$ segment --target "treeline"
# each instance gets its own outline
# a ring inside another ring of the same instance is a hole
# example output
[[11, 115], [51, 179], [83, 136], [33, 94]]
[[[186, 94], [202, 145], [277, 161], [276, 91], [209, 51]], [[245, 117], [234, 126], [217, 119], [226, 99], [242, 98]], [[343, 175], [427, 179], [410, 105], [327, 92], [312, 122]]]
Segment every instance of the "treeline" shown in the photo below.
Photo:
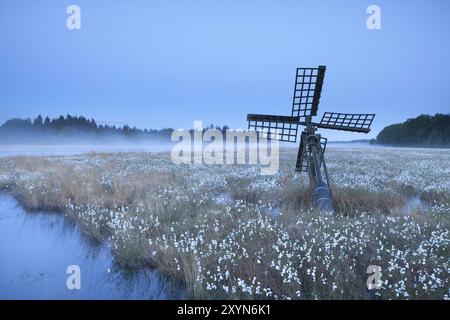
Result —
[[423, 114], [413, 119], [409, 119], [402, 123], [388, 126], [383, 129], [372, 143], [396, 146], [421, 147], [450, 147], [450, 114], [436, 114], [433, 116]]
[[[99, 124], [93, 119], [88, 119], [83, 116], [76, 116], [68, 115], [52, 119], [38, 115], [34, 120], [28, 119], [12, 119], [5, 122], [0, 128], [0, 143], [41, 143], [64, 142], [84, 142], [113, 143], [124, 139], [129, 140], [138, 141], [155, 140], [161, 142], [170, 142], [171, 136], [174, 129], [170, 128], [164, 128], [159, 130], [153, 129], [140, 129], [126, 125], [119, 127]], [[224, 132], [229, 127], [215, 127], [211, 125], [207, 128], [215, 128]]]
[[65, 117], [61, 115], [59, 118], [51, 119], [47, 116], [44, 120], [40, 114], [33, 121], [30, 119], [12, 119], [5, 122], [0, 128], [0, 130], [18, 130], [49, 132], [47, 133], [63, 132], [70, 133], [76, 131], [81, 131], [85, 133], [110, 134], [115, 134], [131, 136], [142, 135], [166, 136], [170, 137], [173, 130], [170, 128], [158, 130], [150, 129], [151, 130], [146, 129], [142, 130], [135, 127], [132, 128], [127, 125], [120, 127], [105, 125], [98, 125], [94, 119], [88, 119], [83, 116], [74, 116], [68, 115]]

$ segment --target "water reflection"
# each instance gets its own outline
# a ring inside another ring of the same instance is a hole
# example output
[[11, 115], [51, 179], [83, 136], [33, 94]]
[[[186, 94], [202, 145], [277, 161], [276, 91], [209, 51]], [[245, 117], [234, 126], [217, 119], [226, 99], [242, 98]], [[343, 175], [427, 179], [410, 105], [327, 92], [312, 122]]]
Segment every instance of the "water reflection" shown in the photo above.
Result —
[[[0, 193], [0, 299], [176, 299], [181, 297], [175, 288], [167, 281], [158, 276], [156, 272], [146, 269], [137, 272], [127, 273], [115, 267], [110, 248], [106, 245], [84, 235], [75, 222], [57, 213], [25, 212], [11, 196]], [[67, 277], [66, 268], [70, 265], [78, 265], [81, 270], [81, 290], [68, 290], [66, 284]]]

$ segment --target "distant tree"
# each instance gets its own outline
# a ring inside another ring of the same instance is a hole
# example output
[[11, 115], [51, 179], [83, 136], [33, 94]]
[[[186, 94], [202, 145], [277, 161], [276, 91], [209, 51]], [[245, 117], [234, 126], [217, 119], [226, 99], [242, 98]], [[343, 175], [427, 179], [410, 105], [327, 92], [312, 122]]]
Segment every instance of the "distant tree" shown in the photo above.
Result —
[[124, 125], [122, 129], [122, 132], [125, 134], [129, 134], [131, 130], [129, 126], [128, 125]]
[[89, 125], [90, 129], [94, 130], [98, 129], [97, 125], [94, 119], [92, 119], [89, 121]]
[[2, 125], [2, 128], [13, 129], [27, 129], [32, 127], [32, 123], [30, 119], [23, 120], [23, 119], [14, 118], [7, 121]]
[[421, 115], [413, 119], [409, 119], [402, 123], [388, 126], [383, 129], [378, 135], [375, 142], [377, 144], [382, 144], [400, 146], [442, 147], [450, 147], [450, 114], [437, 114], [433, 116], [427, 115]]
[[38, 127], [42, 127], [43, 125], [43, 119], [41, 115], [39, 114], [35, 119], [33, 123], [34, 126]]

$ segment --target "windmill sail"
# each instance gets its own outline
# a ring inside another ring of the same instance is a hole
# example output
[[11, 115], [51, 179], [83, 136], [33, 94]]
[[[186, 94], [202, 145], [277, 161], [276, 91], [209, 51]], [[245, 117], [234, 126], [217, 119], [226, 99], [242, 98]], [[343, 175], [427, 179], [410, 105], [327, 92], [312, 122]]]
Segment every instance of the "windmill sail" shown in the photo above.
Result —
[[375, 114], [349, 114], [329, 112], [325, 112], [320, 123], [316, 127], [327, 129], [332, 129], [346, 131], [359, 132], [366, 133], [370, 132], [370, 127], [375, 116]]
[[300, 121], [305, 121], [305, 117], [310, 116], [316, 116], [321, 95], [325, 75], [326, 67], [324, 66], [320, 66], [317, 68], [298, 68], [297, 67], [292, 109], [292, 116], [296, 116], [300, 117]]
[[249, 125], [249, 129], [259, 132], [266, 133], [268, 138], [271, 139], [287, 142], [296, 142], [297, 138], [298, 127], [299, 119], [298, 117], [282, 116], [271, 115], [251, 114], [247, 114], [247, 120]]

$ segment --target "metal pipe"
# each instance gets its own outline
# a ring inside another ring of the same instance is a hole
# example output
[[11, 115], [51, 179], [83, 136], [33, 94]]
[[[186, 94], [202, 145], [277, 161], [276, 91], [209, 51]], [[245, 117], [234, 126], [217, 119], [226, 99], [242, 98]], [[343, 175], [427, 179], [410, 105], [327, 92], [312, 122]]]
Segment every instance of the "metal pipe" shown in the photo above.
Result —
[[[334, 211], [332, 201], [331, 192], [327, 184], [323, 181], [322, 176], [320, 170], [320, 164], [318, 160], [318, 157], [316, 145], [312, 145], [311, 148], [312, 160], [312, 165], [314, 168], [310, 175], [310, 182], [313, 189], [313, 198], [315, 206], [318, 210], [324, 213], [333, 213]], [[314, 180], [311, 179], [313, 176]]]

